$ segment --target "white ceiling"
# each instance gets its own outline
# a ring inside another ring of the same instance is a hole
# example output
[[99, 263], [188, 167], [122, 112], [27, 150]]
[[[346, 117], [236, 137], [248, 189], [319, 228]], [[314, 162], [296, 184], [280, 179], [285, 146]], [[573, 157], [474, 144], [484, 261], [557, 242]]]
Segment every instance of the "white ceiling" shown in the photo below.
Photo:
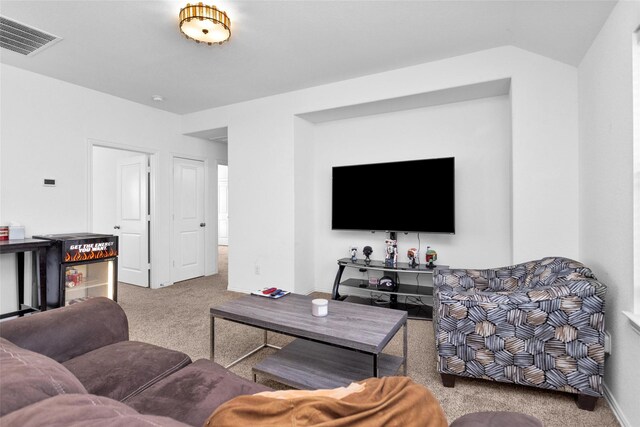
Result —
[[[573, 65], [578, 64], [615, 5], [614, 0], [462, 1], [263, 1], [223, 0], [212, 3], [229, 14], [232, 25], [232, 39], [222, 45], [207, 46], [185, 39], [178, 30], [178, 12], [186, 1], [0, 1], [0, 14], [64, 38], [60, 42], [29, 58], [0, 48], [0, 62], [161, 109], [182, 114], [403, 67], [505, 45], [513, 45]], [[152, 101], [152, 95], [162, 95], [166, 100], [161, 103]]]

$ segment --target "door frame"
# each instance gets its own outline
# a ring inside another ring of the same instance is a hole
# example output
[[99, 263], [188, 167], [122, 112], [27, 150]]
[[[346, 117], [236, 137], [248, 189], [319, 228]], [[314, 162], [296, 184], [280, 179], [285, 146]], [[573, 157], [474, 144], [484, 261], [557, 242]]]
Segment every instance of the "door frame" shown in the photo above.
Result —
[[[217, 192], [216, 197], [216, 222], [217, 226], [216, 239], [217, 245], [219, 245], [219, 225], [218, 221], [219, 205], [219, 195]], [[215, 171], [217, 175], [220, 166], [226, 166], [228, 169], [228, 161], [221, 161], [217, 160], [215, 166]], [[228, 175], [227, 177], [227, 222], [228, 220], [229, 211], [228, 194], [229, 194], [228, 189]], [[229, 239], [229, 225], [227, 225], [227, 233]], [[229, 245], [229, 242], [227, 242], [227, 249]]]
[[[183, 159], [197, 161], [202, 161], [204, 169], [204, 215], [206, 224], [215, 224], [215, 227], [205, 226], [204, 239], [204, 277], [218, 273], [217, 232], [217, 160], [211, 161], [207, 157], [175, 152], [171, 153], [171, 173], [170, 188], [171, 224], [170, 230], [171, 240], [170, 248], [171, 256], [171, 284], [175, 283], [175, 270], [173, 263], [176, 255], [174, 237], [175, 226], [174, 215], [174, 182], [173, 178], [174, 170], [174, 163], [175, 159]], [[212, 209], [211, 202], [212, 194], [210, 194], [211, 190], [210, 178], [211, 174], [210, 170], [210, 166], [215, 167], [216, 179], [215, 193], [216, 199], [216, 209]], [[210, 246], [215, 239], [215, 252]]]
[[157, 231], [157, 214], [156, 207], [157, 201], [156, 194], [157, 184], [158, 156], [159, 152], [156, 150], [108, 141], [89, 138], [87, 140], [87, 172], [89, 180], [87, 188], [87, 216], [88, 214], [87, 223], [90, 231], [93, 227], [93, 151], [94, 147], [101, 147], [145, 154], [149, 156], [149, 189], [150, 219], [149, 240], [148, 244], [149, 250], [150, 270], [149, 288], [158, 288], [161, 286], [157, 276], [157, 272], [153, 265], [160, 265], [155, 247], [158, 241]]

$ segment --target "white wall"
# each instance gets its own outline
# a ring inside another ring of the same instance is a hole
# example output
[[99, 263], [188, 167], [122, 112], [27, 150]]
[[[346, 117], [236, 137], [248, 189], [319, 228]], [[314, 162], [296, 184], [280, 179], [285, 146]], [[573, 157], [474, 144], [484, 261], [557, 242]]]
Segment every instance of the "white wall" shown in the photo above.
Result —
[[[310, 276], [299, 269], [315, 269], [316, 262], [335, 262], [335, 253], [343, 253], [345, 245], [341, 244], [331, 253], [316, 252], [302, 261], [290, 262], [304, 256], [297, 248], [307, 248], [321, 230], [317, 230], [313, 221], [297, 203], [300, 189], [310, 188], [301, 184], [308, 178], [308, 171], [295, 165], [298, 158], [311, 134], [296, 124], [298, 114], [457, 87], [511, 77], [512, 169], [511, 173], [512, 261], [519, 262], [549, 255], [578, 256], [578, 173], [576, 155], [578, 150], [577, 111], [577, 70], [573, 67], [512, 47], [503, 47], [448, 59], [199, 112], [183, 116], [182, 131], [186, 133], [228, 126], [230, 177], [230, 234], [238, 251], [229, 250], [229, 289], [247, 291], [263, 285], [273, 284], [293, 290], [326, 288], [327, 283], [301, 283], [295, 278]], [[300, 237], [300, 230], [312, 230], [313, 236]], [[261, 275], [255, 274], [254, 263], [260, 263]], [[456, 259], [457, 255], [452, 251], [446, 255]]]
[[[217, 216], [215, 201], [217, 197], [217, 181], [216, 158], [226, 157], [226, 145], [181, 135], [179, 116], [15, 68], [3, 64], [0, 73], [2, 94], [1, 103], [1, 198], [0, 223], [18, 221], [25, 225], [27, 237], [36, 234], [88, 231], [88, 164], [90, 160], [89, 141], [102, 141], [156, 153], [158, 172], [154, 182], [157, 205], [157, 234], [152, 250], [152, 286], [171, 284], [171, 260], [170, 247], [172, 164], [172, 155], [193, 156], [209, 160], [207, 223], [216, 224]], [[206, 260], [206, 273], [211, 274], [217, 270], [217, 227], [207, 227], [207, 239], [211, 243]], [[14, 276], [2, 269], [2, 301], [13, 299], [7, 292], [12, 292]], [[57, 179], [57, 187], [43, 187], [42, 181], [44, 177]], [[11, 255], [3, 255], [3, 267], [7, 261]]]
[[[315, 251], [323, 256], [315, 258], [317, 290], [329, 291], [336, 272], [336, 259], [349, 256], [349, 247], [357, 245], [360, 258], [362, 249], [366, 244], [373, 248], [373, 259], [383, 259], [387, 234], [358, 231], [331, 231], [331, 166], [444, 157], [455, 157], [456, 169], [456, 235], [420, 233], [420, 247], [416, 233], [398, 234], [399, 260], [406, 262], [407, 248], [419, 247], [422, 263], [427, 244], [438, 252], [438, 263], [455, 267], [486, 268], [512, 264], [511, 201], [511, 122], [509, 97], [502, 96], [325, 123], [316, 125], [313, 143], [313, 168], [315, 172], [314, 202], [315, 210]], [[383, 204], [388, 203], [389, 208], [427, 219], [431, 195], [426, 184], [434, 180], [433, 192], [438, 192], [437, 176], [399, 177], [395, 178], [407, 197], [379, 196], [353, 215], [365, 216], [368, 209], [382, 209]], [[354, 177], [354, 191], [367, 183], [365, 177]], [[346, 269], [344, 277], [359, 277], [356, 269]], [[411, 284], [415, 281], [415, 275], [410, 275]]]
[[612, 354], [606, 359], [605, 374], [606, 390], [624, 423], [629, 426], [638, 426], [640, 422], [640, 370], [637, 365], [640, 352], [640, 338], [621, 311], [633, 311], [634, 258], [640, 255], [633, 253], [633, 135], [632, 122], [632, 33], [640, 23], [640, 3], [623, 1], [618, 3], [579, 66], [580, 146], [580, 259], [591, 267], [599, 280], [608, 286], [606, 301], [606, 327], [612, 336]]
[[[314, 173], [316, 166], [314, 159], [317, 152], [315, 137], [315, 126], [304, 119], [296, 118], [294, 122], [295, 140], [303, 142], [295, 146], [294, 175], [296, 176], [294, 192], [295, 202], [295, 213], [294, 252], [296, 292], [306, 294], [323, 288], [316, 285], [315, 277], [317, 265], [322, 263], [318, 257], [320, 254], [324, 259], [325, 253], [317, 247], [316, 238], [317, 232], [315, 227], [309, 225], [315, 216], [318, 198], [315, 191]], [[335, 269], [335, 259], [332, 266]], [[323, 261], [332, 261], [328, 259]]]

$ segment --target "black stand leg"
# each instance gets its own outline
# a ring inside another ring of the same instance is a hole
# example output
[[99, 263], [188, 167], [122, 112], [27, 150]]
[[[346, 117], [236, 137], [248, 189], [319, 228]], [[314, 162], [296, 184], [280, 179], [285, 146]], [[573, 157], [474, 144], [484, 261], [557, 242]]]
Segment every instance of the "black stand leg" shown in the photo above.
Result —
[[579, 409], [590, 411], [593, 411], [597, 402], [598, 397], [581, 394], [579, 394], [577, 398], [577, 405]]
[[390, 308], [397, 309], [398, 307], [398, 298], [397, 294], [390, 294]]
[[17, 292], [18, 298], [17, 305], [17, 309], [20, 310], [22, 309], [22, 305], [24, 302], [24, 252], [16, 252], [17, 268]]
[[[398, 307], [397, 302], [398, 302], [396, 294], [391, 294], [390, 297], [390, 308], [397, 309]], [[389, 235], [389, 239], [398, 241], [397, 240], [397, 233], [390, 230]], [[399, 279], [398, 274], [396, 271], [393, 278], [396, 284], [399, 283]], [[406, 302], [406, 297], [405, 300]]]
[[334, 280], [334, 283], [332, 291], [332, 300], [338, 300], [340, 297], [338, 290], [341, 278], [342, 275], [345, 268], [345, 266], [343, 265], [339, 265], [339, 267], [338, 271]]
[[38, 272], [39, 278], [38, 283], [39, 287], [38, 291], [39, 295], [39, 303], [38, 307], [41, 311], [45, 311], [47, 308], [47, 294], [46, 263], [47, 251], [45, 247], [40, 247], [38, 251]]
[[444, 387], [453, 388], [455, 385], [455, 376], [450, 374], [440, 373], [442, 381]]
[[39, 308], [39, 290], [38, 286], [39, 282], [38, 269], [38, 251], [32, 251], [31, 254], [31, 301], [30, 306], [34, 308]]

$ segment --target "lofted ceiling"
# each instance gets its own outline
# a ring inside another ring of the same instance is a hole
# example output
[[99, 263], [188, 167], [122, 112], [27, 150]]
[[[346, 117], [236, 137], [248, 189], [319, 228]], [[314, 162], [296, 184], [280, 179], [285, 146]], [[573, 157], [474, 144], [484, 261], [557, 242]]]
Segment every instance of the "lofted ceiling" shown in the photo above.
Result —
[[[63, 38], [58, 43], [29, 57], [0, 48], [0, 62], [173, 113], [183, 114], [436, 60], [500, 46], [511, 45], [575, 66], [579, 63], [616, 3], [608, 0], [593, 0], [429, 1], [330, 1], [266, 1], [223, 0], [212, 3], [229, 14], [232, 28], [231, 40], [221, 45], [206, 46], [186, 39], [178, 30], [178, 11], [187, 1], [10, 1], [0, 0], [0, 15]], [[162, 95], [164, 102], [152, 101], [152, 95]]]

